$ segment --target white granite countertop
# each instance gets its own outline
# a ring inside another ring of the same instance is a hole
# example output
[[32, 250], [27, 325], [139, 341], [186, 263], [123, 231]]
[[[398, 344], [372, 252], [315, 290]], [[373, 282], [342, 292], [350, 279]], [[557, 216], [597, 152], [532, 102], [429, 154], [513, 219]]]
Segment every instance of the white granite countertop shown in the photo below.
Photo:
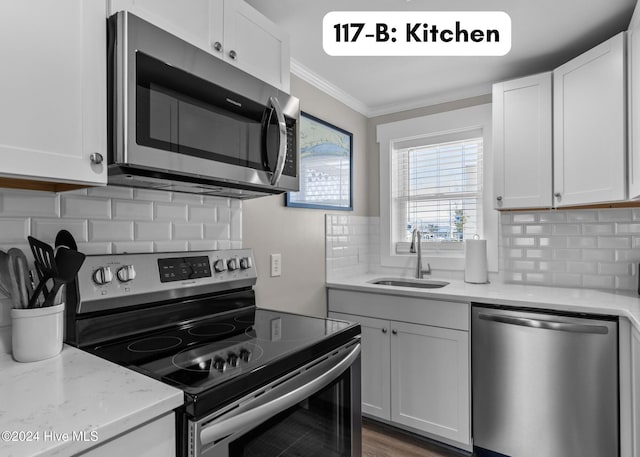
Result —
[[[629, 319], [636, 329], [640, 330], [640, 297], [635, 291], [614, 291], [536, 286], [498, 283], [480, 284], [470, 284], [460, 280], [441, 279], [451, 283], [439, 289], [421, 289], [404, 287], [376, 285], [368, 282], [375, 279], [391, 277], [379, 274], [368, 274], [341, 279], [333, 279], [326, 282], [329, 288], [438, 299], [443, 300], [526, 307], [574, 312], [623, 316]], [[431, 280], [440, 280], [437, 276], [424, 279]]]
[[[10, 354], [0, 354], [0, 434], [0, 455], [4, 457], [31, 456], [69, 456], [100, 444], [134, 427], [164, 414], [183, 404], [183, 392], [131, 370], [109, 362], [65, 344], [63, 351], [57, 357], [33, 363], [19, 363], [14, 361]], [[86, 431], [88, 440], [64, 439], [61, 434]], [[23, 437], [32, 438], [37, 431], [39, 435], [39, 440], [22, 441]], [[15, 442], [10, 433], [7, 441], [7, 432], [14, 432]], [[92, 442], [91, 437], [97, 437], [97, 441]], [[21, 437], [17, 432], [24, 432]]]

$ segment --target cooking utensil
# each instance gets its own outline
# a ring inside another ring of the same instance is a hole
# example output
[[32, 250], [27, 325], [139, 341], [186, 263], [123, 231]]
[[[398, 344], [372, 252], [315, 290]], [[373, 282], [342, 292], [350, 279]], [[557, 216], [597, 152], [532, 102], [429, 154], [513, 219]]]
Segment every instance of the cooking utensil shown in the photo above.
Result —
[[40, 282], [29, 302], [29, 307], [35, 307], [38, 302], [39, 293], [44, 293], [45, 297], [49, 295], [49, 291], [46, 285], [47, 281], [52, 279], [58, 275], [53, 248], [50, 245], [28, 235], [29, 244], [35, 260], [36, 271], [40, 280]]
[[54, 277], [54, 284], [51, 290], [46, 297], [43, 305], [44, 307], [51, 306], [54, 304], [57, 293], [62, 285], [74, 280], [85, 259], [85, 254], [79, 252], [75, 250], [66, 248], [63, 248], [58, 250], [55, 260], [55, 264], [57, 268], [57, 273]]
[[0, 281], [2, 281], [3, 287], [13, 301], [13, 308], [22, 308], [22, 304], [20, 300], [20, 293], [14, 267], [11, 258], [8, 253], [0, 250]]
[[[62, 288], [63, 295], [65, 293], [67, 306], [74, 306], [78, 303], [79, 291], [79, 285], [76, 277]], [[78, 250], [76, 242], [72, 234], [68, 231], [63, 229], [57, 233], [54, 244], [57, 249], [64, 246], [76, 251]]]
[[17, 248], [11, 248], [7, 253], [10, 258], [10, 264], [15, 274], [16, 281], [19, 294], [18, 299], [22, 308], [28, 307], [28, 303], [33, 292], [30, 283], [28, 275], [28, 264], [27, 259], [23, 251]]

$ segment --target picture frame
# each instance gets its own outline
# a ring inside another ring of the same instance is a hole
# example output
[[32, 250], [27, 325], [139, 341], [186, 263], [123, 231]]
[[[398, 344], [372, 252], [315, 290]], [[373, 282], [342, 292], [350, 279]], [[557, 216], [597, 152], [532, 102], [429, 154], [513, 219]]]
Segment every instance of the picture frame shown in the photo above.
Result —
[[353, 211], [353, 134], [328, 122], [301, 111], [299, 131], [299, 152], [300, 192], [286, 192], [285, 197], [285, 206], [292, 207], [330, 210]]

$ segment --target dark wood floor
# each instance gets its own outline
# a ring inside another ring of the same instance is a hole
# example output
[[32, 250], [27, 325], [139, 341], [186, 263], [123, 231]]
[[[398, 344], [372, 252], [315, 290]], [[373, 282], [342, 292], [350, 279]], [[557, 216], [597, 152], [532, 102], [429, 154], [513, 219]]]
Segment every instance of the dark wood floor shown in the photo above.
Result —
[[362, 457], [463, 457], [467, 454], [455, 452], [418, 437], [368, 419], [363, 419], [362, 442], [363, 452]]

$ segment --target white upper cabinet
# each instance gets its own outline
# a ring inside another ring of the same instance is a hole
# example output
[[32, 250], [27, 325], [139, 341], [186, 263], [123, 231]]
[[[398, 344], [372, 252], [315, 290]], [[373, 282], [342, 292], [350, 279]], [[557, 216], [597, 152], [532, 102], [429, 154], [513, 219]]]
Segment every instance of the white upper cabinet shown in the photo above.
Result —
[[625, 36], [623, 32], [554, 70], [554, 198], [556, 207], [621, 201], [626, 199], [626, 99], [625, 76]]
[[0, 168], [0, 187], [15, 179], [32, 183], [40, 181], [86, 185], [105, 185], [107, 180], [106, 157], [106, 5], [104, 1], [63, 0], [54, 2], [47, 0], [0, 1], [0, 59], [2, 66], [0, 73], [0, 86], [2, 93], [0, 108], [0, 153], [2, 157]]
[[552, 204], [552, 72], [540, 74], [495, 84], [493, 88], [493, 132], [495, 209], [530, 208], [550, 208]]
[[129, 11], [136, 15], [222, 59], [256, 77], [286, 92], [290, 90], [290, 65], [289, 42], [288, 35], [259, 12], [242, 0], [110, 0], [110, 14], [123, 10]]
[[640, 6], [636, 6], [627, 34], [628, 95], [628, 110], [629, 142], [628, 146], [629, 150], [629, 199], [640, 199]]

